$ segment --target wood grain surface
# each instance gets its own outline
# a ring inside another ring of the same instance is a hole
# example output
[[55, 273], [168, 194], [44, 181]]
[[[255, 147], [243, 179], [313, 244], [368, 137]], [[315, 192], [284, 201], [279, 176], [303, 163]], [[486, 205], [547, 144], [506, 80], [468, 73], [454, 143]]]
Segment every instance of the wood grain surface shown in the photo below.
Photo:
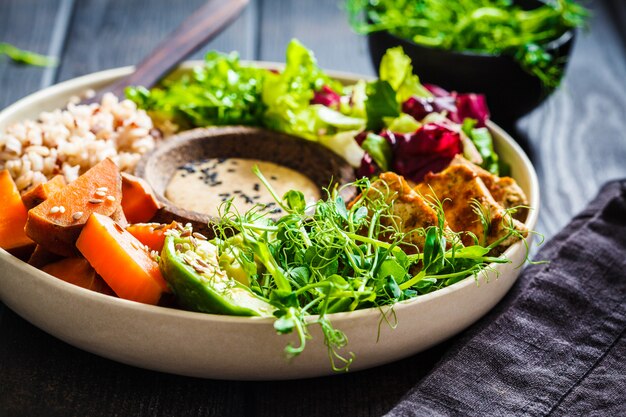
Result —
[[[24, 49], [57, 57], [61, 51], [52, 47], [53, 34], [57, 15], [61, 8], [62, 0], [53, 0], [42, 2], [35, 0], [0, 1], [0, 42], [7, 42]], [[31, 93], [49, 85], [43, 83], [45, 74], [54, 69], [27, 66], [11, 63], [7, 57], [0, 55], [0, 109]], [[28, 28], [28, 30], [18, 30], [18, 28]]]
[[[537, 170], [540, 180], [542, 204], [537, 230], [549, 237], [553, 235], [562, 227], [595, 196], [600, 185], [610, 179], [626, 177], [626, 63], [625, 40], [617, 29], [626, 25], [626, 21], [618, 22], [611, 18], [611, 9], [603, 4], [594, 4], [590, 30], [579, 33], [562, 88], [549, 98], [546, 103], [518, 123], [519, 130], [514, 132], [526, 146]], [[622, 11], [626, 4], [620, 1]]]
[[[217, 381], [180, 377], [129, 367], [80, 351], [37, 329], [6, 308], [0, 315], [0, 416], [378, 416], [390, 409], [430, 368], [447, 347], [446, 343], [405, 360], [366, 371], [302, 381], [252, 383]], [[621, 0], [592, 1], [593, 15], [589, 30], [579, 35], [562, 89], [515, 126], [506, 126], [530, 154], [540, 177], [542, 201], [538, 231], [549, 238], [592, 198], [605, 180], [626, 177], [626, 3]], [[131, 0], [1, 0], [0, 5], [0, 41], [61, 58], [59, 67], [43, 69], [20, 66], [0, 57], [0, 109], [41, 87], [99, 70], [136, 63], [204, 1]], [[238, 50], [243, 58], [282, 61], [288, 40], [295, 37], [314, 50], [323, 68], [374, 75], [364, 39], [351, 32], [338, 0], [255, 0], [235, 23], [194, 57], [201, 58], [208, 49]]]

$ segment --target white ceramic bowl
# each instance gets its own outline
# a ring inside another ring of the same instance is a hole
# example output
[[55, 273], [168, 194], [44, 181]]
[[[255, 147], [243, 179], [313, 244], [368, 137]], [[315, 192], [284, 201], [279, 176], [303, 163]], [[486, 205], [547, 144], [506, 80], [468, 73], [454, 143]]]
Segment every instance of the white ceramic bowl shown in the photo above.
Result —
[[[318, 326], [312, 326], [312, 338], [303, 354], [289, 361], [282, 351], [289, 341], [295, 341], [293, 335], [276, 335], [272, 319], [222, 316], [190, 312], [141, 304], [92, 292], [57, 279], [46, 274], [0, 250], [0, 298], [10, 308], [29, 322], [71, 345], [113, 360], [144, 368], [183, 375], [222, 379], [253, 380], [293, 379], [332, 374], [327, 350]], [[518, 242], [503, 254], [513, 262], [495, 266], [495, 270], [480, 277], [478, 284], [472, 277], [443, 289], [394, 306], [398, 326], [379, 325], [382, 312], [376, 308], [332, 315], [331, 320], [335, 327], [344, 331], [349, 340], [346, 350], [354, 353], [356, 357], [350, 369], [354, 371], [388, 363], [420, 352], [462, 331], [486, 313], [506, 294], [517, 278], [526, 254], [525, 246]], [[0, 113], [0, 129], [25, 118], [36, 118], [40, 112], [64, 106], [70, 96], [78, 94], [88, 88], [100, 88], [133, 70], [128, 67], [95, 73], [59, 84], [26, 97]], [[526, 225], [531, 229], [536, 225], [539, 202], [539, 189], [535, 171], [520, 147], [500, 127], [490, 124], [497, 150], [503, 160], [511, 165], [512, 175], [529, 197], [531, 209]], [[360, 77], [343, 73], [330, 73], [335, 77], [349, 83]], [[260, 63], [266, 67], [274, 64]]]

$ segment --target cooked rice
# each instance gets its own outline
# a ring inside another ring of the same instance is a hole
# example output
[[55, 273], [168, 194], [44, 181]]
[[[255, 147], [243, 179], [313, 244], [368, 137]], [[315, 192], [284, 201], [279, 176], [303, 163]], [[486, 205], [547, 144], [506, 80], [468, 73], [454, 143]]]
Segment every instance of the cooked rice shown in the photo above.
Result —
[[0, 134], [0, 170], [8, 169], [19, 190], [23, 192], [40, 184], [59, 174], [63, 174], [69, 183], [91, 167], [109, 156], [123, 171], [132, 172], [142, 155], [155, 147], [155, 138], [152, 121], [145, 111], [138, 109], [133, 101], [127, 100], [120, 101], [112, 93], [106, 93], [100, 104], [78, 105], [70, 102], [65, 109], [42, 113], [37, 121], [27, 120], [10, 126]]

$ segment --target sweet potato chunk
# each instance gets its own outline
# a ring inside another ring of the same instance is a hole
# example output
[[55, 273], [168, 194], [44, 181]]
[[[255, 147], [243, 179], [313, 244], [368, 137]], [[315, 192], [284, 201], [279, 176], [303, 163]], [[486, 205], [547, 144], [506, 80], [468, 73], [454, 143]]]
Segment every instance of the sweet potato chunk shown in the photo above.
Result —
[[27, 217], [27, 210], [23, 203], [18, 190], [8, 170], [4, 170], [0, 172], [0, 247], [10, 251], [31, 246], [34, 242], [24, 233], [24, 227]]
[[121, 212], [120, 205], [122, 196], [121, 189], [121, 176], [118, 168], [108, 157], [93, 167], [73, 182], [50, 196], [42, 203], [28, 212], [28, 217], [25, 230], [27, 235], [34, 241], [49, 251], [65, 256], [73, 256], [78, 254], [75, 243], [83, 227], [93, 212], [109, 217]]
[[40, 204], [57, 191], [64, 187], [66, 184], [65, 178], [61, 175], [57, 175], [45, 183], [40, 184], [22, 195], [22, 200], [27, 209], [29, 210]]
[[94, 291], [109, 295], [115, 295], [110, 288], [96, 272], [86, 259], [74, 257], [72, 258], [66, 258], [47, 265], [42, 268], [43, 271], [60, 279], [69, 283]]
[[138, 223], [145, 223], [151, 221], [154, 216], [161, 205], [156, 198], [149, 184], [142, 179], [126, 173], [122, 173], [122, 206], [125, 216], [131, 224]]
[[63, 259], [62, 256], [51, 252], [44, 248], [40, 245], [36, 245], [35, 249], [30, 256], [27, 263], [39, 269], [45, 266]]
[[76, 244], [81, 253], [98, 273], [120, 298], [151, 304], [157, 304], [163, 292], [169, 291], [166, 283], [162, 276], [157, 262], [151, 258], [144, 245], [110, 218], [94, 213], [89, 219], [82, 231]]

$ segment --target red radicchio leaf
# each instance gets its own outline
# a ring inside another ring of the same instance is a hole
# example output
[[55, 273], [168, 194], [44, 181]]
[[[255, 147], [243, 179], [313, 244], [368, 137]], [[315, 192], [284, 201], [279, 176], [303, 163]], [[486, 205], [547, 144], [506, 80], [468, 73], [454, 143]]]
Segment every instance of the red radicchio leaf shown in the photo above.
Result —
[[466, 94], [459, 94], [455, 92], [450, 92], [438, 86], [431, 84], [424, 84], [425, 88], [435, 96], [429, 99], [411, 98], [403, 104], [403, 111], [413, 116], [417, 120], [421, 120], [425, 115], [418, 118], [415, 114], [420, 115], [419, 110], [415, 103], [409, 103], [412, 99], [423, 100], [430, 100], [434, 103], [440, 103], [439, 106], [432, 105], [432, 111], [440, 112], [446, 109], [449, 119], [457, 123], [462, 123], [465, 118], [471, 118], [477, 120], [477, 127], [484, 127], [490, 116], [485, 96], [481, 94], [468, 93]]
[[361, 178], [365, 177], [370, 178], [381, 172], [381, 170], [368, 153], [365, 153], [361, 161], [361, 165], [359, 167], [356, 171], [357, 178]]
[[411, 115], [415, 119], [419, 121], [429, 114], [435, 112], [439, 113], [445, 111], [449, 114], [457, 112], [457, 110], [454, 97], [450, 96], [445, 97], [432, 97], [428, 98], [418, 97], [411, 97], [402, 104], [402, 111], [407, 114]]
[[485, 96], [481, 94], [476, 94], [471, 93], [467, 94], [459, 94], [456, 98], [456, 104], [457, 110], [456, 115], [456, 119], [450, 119], [458, 123], [462, 123], [465, 118], [471, 118], [478, 121], [476, 127], [484, 127], [490, 115]]
[[320, 90], [315, 92], [314, 96], [309, 103], [314, 104], [320, 104], [334, 109], [338, 109], [340, 104], [340, 95], [334, 91], [328, 86], [324, 85]]
[[451, 95], [451, 93], [444, 89], [436, 85], [432, 84], [424, 84], [424, 87], [432, 94], [436, 97], [446, 97]]
[[[379, 134], [391, 144], [393, 151], [393, 160], [392, 167], [393, 171], [415, 182], [421, 182], [426, 174], [430, 172], [438, 172], [447, 167], [456, 154], [462, 153], [462, 146], [459, 134], [442, 125], [435, 123], [429, 123], [424, 125], [414, 133], [400, 134], [384, 131]], [[370, 155], [366, 153], [357, 172], [358, 177], [371, 177], [381, 172], [380, 168], [373, 160]], [[367, 133], [361, 133], [355, 138], [360, 145], [366, 139]]]
[[394, 160], [393, 167], [394, 171], [408, 179], [420, 183], [428, 172], [438, 172], [445, 168], [457, 154], [462, 153], [462, 146], [459, 134], [442, 125], [435, 123], [430, 123], [424, 125], [413, 134], [396, 135], [397, 142], [394, 151]]

